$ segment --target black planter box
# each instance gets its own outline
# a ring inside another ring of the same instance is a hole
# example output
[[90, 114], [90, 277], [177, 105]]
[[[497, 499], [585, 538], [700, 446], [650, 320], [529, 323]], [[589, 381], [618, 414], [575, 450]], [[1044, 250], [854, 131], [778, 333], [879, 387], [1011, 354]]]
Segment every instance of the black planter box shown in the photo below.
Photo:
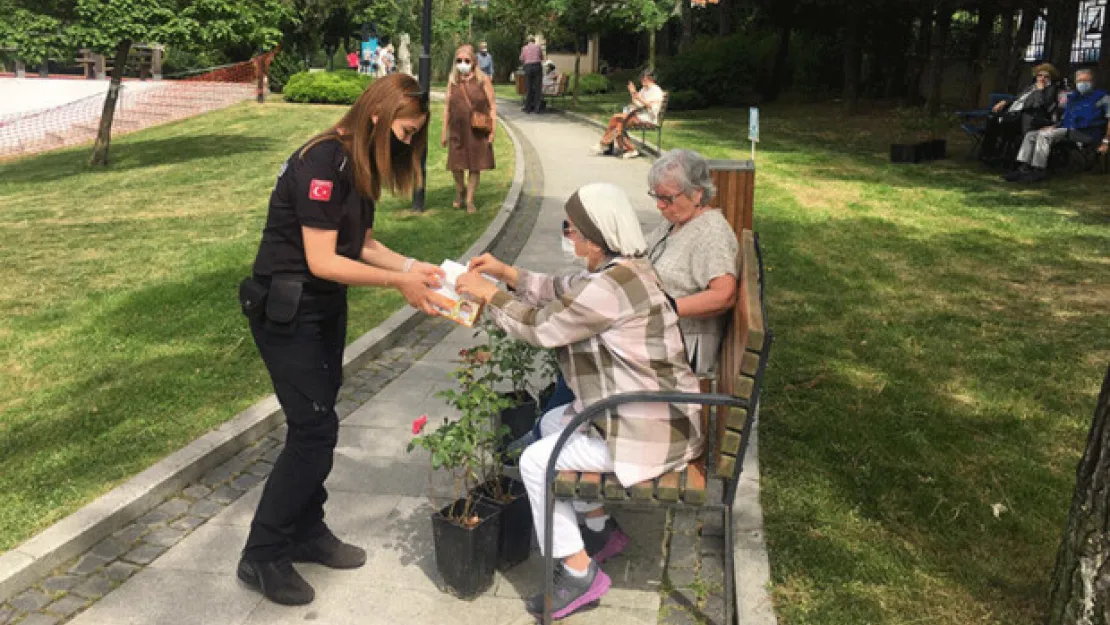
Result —
[[498, 543], [500, 532], [500, 509], [481, 499], [474, 501], [470, 512], [481, 519], [475, 527], [467, 528], [449, 521], [447, 517], [453, 509], [461, 510], [466, 500], [460, 499], [432, 515], [434, 545], [437, 568], [445, 583], [447, 590], [462, 599], [470, 599], [487, 590], [492, 584], [497, 563]]
[[923, 159], [921, 144], [891, 144], [890, 161], [893, 163], [920, 163]]
[[527, 560], [530, 554], [533, 529], [533, 519], [529, 500], [524, 486], [521, 482], [503, 476], [500, 483], [504, 498], [497, 498], [492, 484], [486, 484], [479, 488], [479, 495], [488, 503], [500, 509], [500, 528], [497, 569], [504, 571]]
[[537, 402], [530, 394], [525, 391], [506, 393], [502, 394], [514, 401], [514, 406], [500, 411], [500, 423], [509, 427], [510, 431], [507, 437], [506, 444], [521, 437], [532, 429], [537, 419]]
[[934, 160], [945, 159], [947, 155], [946, 150], [947, 143], [945, 139], [936, 139], [924, 142], [920, 145], [923, 147], [924, 157], [927, 160]]

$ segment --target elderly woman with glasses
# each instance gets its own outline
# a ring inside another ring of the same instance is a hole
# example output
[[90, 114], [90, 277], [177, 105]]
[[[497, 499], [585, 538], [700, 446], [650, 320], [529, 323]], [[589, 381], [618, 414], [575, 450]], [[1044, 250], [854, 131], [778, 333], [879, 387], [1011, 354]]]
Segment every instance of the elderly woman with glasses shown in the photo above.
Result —
[[1058, 110], [1059, 74], [1053, 64], [1043, 63], [1033, 68], [1034, 81], [1013, 100], [1002, 100], [995, 104], [987, 120], [979, 156], [981, 160], [988, 162], [1005, 162], [1013, 160], [1018, 150], [1021, 138], [1029, 131], [1052, 125]]
[[[580, 188], [566, 202], [569, 235], [575, 256], [586, 263], [586, 271], [557, 277], [508, 266], [487, 253], [471, 261], [470, 271], [457, 280], [458, 291], [486, 303], [491, 320], [514, 338], [556, 350], [561, 371], [577, 400], [546, 413], [540, 422], [541, 438], [527, 447], [520, 459], [520, 472], [530, 499], [537, 535], [544, 536], [545, 471], [559, 433], [574, 414], [612, 394], [646, 390], [696, 392], [699, 387], [686, 359], [678, 319], [645, 255], [646, 247], [634, 209], [621, 189], [609, 183], [593, 183]], [[613, 473], [625, 487], [679, 468], [702, 454], [704, 443], [696, 406], [642, 403], [620, 405], [590, 428], [571, 435], [556, 462], [556, 469]], [[556, 502], [552, 532], [554, 557], [564, 560], [556, 573], [553, 614], [558, 620], [599, 599], [609, 588], [611, 581], [598, 565], [623, 551], [629, 541], [598, 504]], [[483, 273], [504, 281], [514, 294], [501, 290], [477, 274]], [[543, 594], [530, 600], [527, 607], [535, 615], [543, 612]], [[585, 529], [577, 526], [576, 511], [586, 514]]]
[[715, 366], [719, 344], [723, 335], [726, 314], [735, 304], [738, 272], [737, 259], [739, 245], [735, 232], [720, 210], [708, 206], [716, 192], [706, 160], [695, 151], [675, 149], [664, 153], [651, 167], [648, 178], [651, 195], [665, 220], [647, 236], [648, 256], [666, 291], [674, 300], [691, 365], [699, 375], [708, 373]]

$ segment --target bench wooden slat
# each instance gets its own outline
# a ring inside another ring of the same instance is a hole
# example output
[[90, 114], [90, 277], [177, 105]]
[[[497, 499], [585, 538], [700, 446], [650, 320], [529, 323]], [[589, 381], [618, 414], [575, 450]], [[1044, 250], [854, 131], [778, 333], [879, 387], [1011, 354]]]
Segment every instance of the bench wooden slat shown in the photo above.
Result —
[[754, 235], [750, 230], [745, 230], [741, 236], [741, 253], [745, 256], [742, 268], [743, 276], [739, 296], [744, 305], [745, 318], [747, 322], [747, 336], [744, 344], [750, 350], [757, 353], [762, 349], [765, 330], [762, 307], [760, 301], [759, 269], [755, 246]]
[[578, 494], [580, 498], [588, 500], [599, 499], [601, 492], [601, 488], [602, 474], [594, 472], [585, 472], [581, 474], [578, 485]]
[[575, 497], [577, 490], [579, 473], [576, 471], [560, 471], [556, 477], [555, 486], [555, 492], [558, 497]]
[[657, 478], [657, 498], [662, 501], [678, 501], [680, 496], [682, 472], [671, 471]]
[[696, 460], [688, 465], [684, 473], [685, 484], [683, 490], [683, 499], [687, 504], [698, 505], [702, 505], [706, 502], [707, 480], [704, 457]]
[[616, 479], [615, 474], [605, 474], [603, 477], [603, 490], [605, 499], [610, 500], [623, 500], [627, 498], [626, 488]]

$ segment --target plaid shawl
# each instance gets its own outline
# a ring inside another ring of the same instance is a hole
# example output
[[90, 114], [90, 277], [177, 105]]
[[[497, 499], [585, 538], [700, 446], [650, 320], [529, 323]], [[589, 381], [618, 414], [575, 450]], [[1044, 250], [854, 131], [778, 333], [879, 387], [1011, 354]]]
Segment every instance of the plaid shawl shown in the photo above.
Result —
[[[612, 260], [596, 273], [585, 272], [559, 277], [520, 270], [515, 298], [502, 291], [497, 293], [486, 308], [495, 323], [513, 337], [548, 348], [557, 348], [560, 368], [576, 398], [565, 415], [568, 419], [583, 410], [585, 406], [617, 393], [648, 390], [698, 391], [698, 383], [687, 362], [676, 313], [670, 308], [649, 260], [623, 257]], [[697, 406], [641, 403], [621, 405], [597, 421], [597, 429], [588, 430], [605, 438], [614, 463], [616, 477], [625, 486], [652, 479], [700, 456], [704, 446]]]

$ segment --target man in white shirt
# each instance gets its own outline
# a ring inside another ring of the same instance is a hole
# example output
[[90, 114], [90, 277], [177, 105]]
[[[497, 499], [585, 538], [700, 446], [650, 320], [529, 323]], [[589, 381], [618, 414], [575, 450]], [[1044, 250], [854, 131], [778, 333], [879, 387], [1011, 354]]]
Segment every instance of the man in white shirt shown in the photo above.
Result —
[[653, 71], [647, 68], [640, 74], [641, 89], [636, 91], [634, 82], [630, 81], [628, 86], [631, 102], [622, 112], [611, 117], [606, 131], [598, 145], [591, 149], [592, 154], [607, 154], [620, 155], [624, 158], [634, 158], [639, 156], [626, 133], [626, 129], [657, 125], [665, 93], [655, 82]]

